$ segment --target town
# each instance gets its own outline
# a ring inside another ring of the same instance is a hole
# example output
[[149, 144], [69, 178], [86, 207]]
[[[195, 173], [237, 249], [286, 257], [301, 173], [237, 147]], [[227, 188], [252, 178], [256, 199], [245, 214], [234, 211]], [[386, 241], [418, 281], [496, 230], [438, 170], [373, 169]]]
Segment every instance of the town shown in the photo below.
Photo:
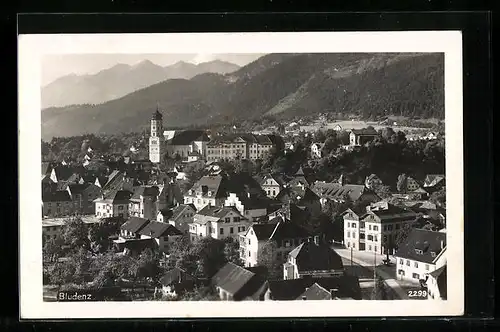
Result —
[[162, 112], [158, 106], [150, 118], [150, 131], [119, 151], [114, 141], [106, 146], [102, 138], [90, 135], [68, 139], [62, 148], [55, 138], [51, 143], [42, 142], [42, 212], [44, 300], [55, 301], [57, 290], [101, 290], [105, 300], [213, 301], [352, 300], [388, 300], [416, 298], [446, 300], [446, 196], [444, 135], [441, 131], [413, 134], [392, 122], [382, 122], [378, 130], [371, 126], [356, 129], [348, 128], [349, 120], [330, 128], [320, 126], [310, 131], [297, 129], [297, 123], [275, 125], [266, 130], [243, 131], [235, 125], [223, 130], [197, 129], [165, 130]]

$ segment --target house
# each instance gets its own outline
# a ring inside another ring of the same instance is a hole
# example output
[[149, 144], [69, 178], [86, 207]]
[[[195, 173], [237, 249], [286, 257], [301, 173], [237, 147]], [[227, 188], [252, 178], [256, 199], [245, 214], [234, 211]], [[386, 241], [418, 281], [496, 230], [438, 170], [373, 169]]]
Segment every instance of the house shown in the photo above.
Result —
[[341, 131], [344, 129], [338, 124], [334, 126], [333, 130], [337, 131]]
[[410, 193], [416, 191], [416, 190], [421, 188], [421, 186], [419, 182], [412, 177], [410, 176], [406, 176], [403, 174], [399, 176], [404, 176], [404, 179], [400, 187], [400, 192], [405, 193]]
[[410, 281], [417, 283], [421, 280], [425, 280], [427, 275], [446, 264], [446, 233], [430, 231], [421, 229], [412, 229], [406, 240], [399, 247], [394, 256], [397, 262], [396, 271], [398, 279]]
[[287, 184], [287, 187], [300, 187], [303, 189], [307, 188], [305, 187], [310, 187], [312, 183], [312, 177], [310, 174], [306, 174], [306, 173], [302, 167], [299, 167], [299, 168], [296, 173], [295, 173]]
[[219, 295], [221, 300], [226, 301], [257, 300], [262, 300], [267, 286], [267, 281], [260, 275], [230, 262], [227, 262], [212, 278], [212, 283]]
[[344, 269], [341, 257], [328, 245], [317, 243], [319, 237], [315, 237], [316, 241], [309, 241], [301, 244], [290, 252], [286, 262], [283, 266], [283, 280], [310, 277], [329, 277], [344, 274]]
[[103, 194], [98, 198], [94, 200], [95, 206], [95, 215], [100, 218], [109, 217], [121, 217], [126, 218], [128, 215], [128, 209], [132, 192], [125, 190], [115, 190], [108, 193]]
[[245, 218], [249, 221], [252, 222], [256, 219], [267, 215], [267, 207], [269, 204], [268, 200], [266, 200], [256, 195], [252, 195], [248, 192], [239, 194], [235, 193], [229, 193], [224, 203], [224, 206], [234, 206], [239, 212]]
[[314, 214], [321, 212], [321, 201], [319, 196], [314, 193], [311, 189], [307, 188], [303, 189], [299, 187], [285, 187], [279, 194], [275, 199], [279, 201], [284, 204], [288, 204], [289, 202], [293, 202], [300, 206], [307, 208], [309, 212]]
[[204, 159], [206, 158], [207, 154], [207, 146], [210, 140], [206, 132], [202, 130], [185, 130], [183, 131], [175, 131], [172, 138], [168, 139], [166, 142], [166, 147], [168, 155], [175, 158], [178, 155], [181, 159], [185, 160], [189, 160], [189, 153], [196, 153]]
[[387, 250], [392, 251], [395, 247], [396, 234], [406, 223], [411, 224], [415, 222], [417, 215], [414, 211], [407, 209], [395, 206], [386, 202], [381, 202], [380, 204], [376, 204], [371, 207], [367, 207], [365, 213], [361, 210], [348, 209], [342, 214], [344, 221], [344, 242], [347, 248], [353, 248], [354, 250], [374, 252], [385, 255]]
[[372, 141], [379, 136], [379, 133], [373, 128], [368, 127], [368, 128], [356, 130], [357, 129], [352, 129], [350, 132], [349, 136], [350, 142], [350, 146], [360, 146]]
[[42, 193], [42, 216], [45, 218], [51, 218], [64, 216], [68, 216], [74, 214], [73, 202], [70, 195], [66, 189], [61, 191], [47, 192]]
[[199, 152], [195, 151], [194, 152], [190, 152], [188, 153], [187, 162], [194, 162], [202, 159], [202, 155]]
[[215, 176], [204, 176], [193, 185], [184, 196], [184, 204], [194, 204], [198, 211], [210, 204], [213, 206], [222, 206], [227, 197], [226, 184], [228, 183], [228, 179], [222, 175], [217, 175]]
[[318, 278], [306, 278], [282, 280], [269, 280], [267, 289], [264, 295], [264, 301], [271, 301], [306, 300], [362, 300], [362, 295], [358, 276], [343, 275], [339, 276]]
[[189, 226], [190, 239], [193, 241], [198, 238], [207, 237], [211, 237], [217, 239], [224, 239], [230, 237], [237, 239], [240, 233], [246, 231], [251, 223], [248, 220], [242, 216], [240, 212], [233, 206], [228, 206], [218, 207], [209, 205], [196, 213], [191, 224]]
[[150, 221], [150, 220], [138, 217], [130, 217], [125, 223], [120, 226], [120, 233], [119, 238], [125, 240], [135, 239], [139, 239], [140, 237], [140, 233], [139, 233]]
[[366, 188], [371, 189], [369, 190], [374, 190], [374, 188], [376, 188], [382, 185], [383, 185], [383, 183], [381, 179], [375, 174], [369, 174], [371, 175], [367, 176], [364, 183]]
[[93, 184], [89, 183], [82, 184], [78, 183], [79, 184], [69, 184], [66, 189], [68, 192], [73, 202], [73, 206], [74, 212], [83, 215], [95, 215], [95, 207], [94, 200], [98, 198], [101, 194], [101, 189]]
[[160, 222], [168, 223], [174, 226], [178, 229], [183, 233], [188, 233], [189, 229], [189, 224], [193, 222], [193, 219], [196, 213], [196, 207], [192, 204], [181, 204], [173, 208], [161, 210], [158, 213], [156, 220]]
[[166, 272], [159, 280], [161, 286], [163, 295], [172, 297], [177, 298], [187, 291], [191, 291], [198, 283], [197, 278], [187, 273], [182, 269], [176, 267]]
[[57, 191], [57, 183], [53, 182], [50, 178], [50, 175], [46, 175], [44, 176], [43, 176], [41, 181], [42, 189], [42, 193], [52, 192]]
[[433, 271], [428, 274], [429, 277], [426, 282], [427, 289], [428, 299], [441, 300], [447, 300], [447, 264], [440, 267]]
[[262, 179], [259, 179], [259, 182], [263, 191], [264, 191], [269, 198], [275, 198], [285, 186], [286, 183], [282, 175], [278, 174], [267, 174], [262, 177]]
[[318, 159], [322, 158], [323, 155], [322, 150], [324, 146], [324, 143], [312, 143], [310, 147], [310, 155], [312, 159]]
[[136, 189], [131, 197], [130, 196], [129, 203], [128, 212], [130, 216], [134, 216], [143, 218], [151, 220], [155, 220], [157, 216], [157, 199], [160, 192], [157, 186], [141, 186]]
[[279, 216], [266, 223], [258, 224], [254, 224], [243, 234], [241, 234], [239, 239], [240, 245], [240, 256], [246, 266], [251, 267], [259, 265], [259, 259], [263, 248], [270, 242], [274, 244], [275, 250], [272, 254], [275, 259], [282, 264], [286, 259], [288, 254], [294, 248], [307, 240], [310, 236], [307, 230], [283, 216]]
[[429, 193], [423, 188], [420, 187], [415, 190], [411, 192], [409, 192], [409, 198], [415, 200], [425, 200], [429, 198]]
[[181, 192], [179, 185], [173, 181], [168, 182], [170, 183], [158, 184], [159, 192], [156, 202], [157, 204], [156, 210], [158, 211], [162, 210], [169, 209], [179, 204], [184, 202], [184, 198]]
[[184, 234], [171, 224], [154, 221], [151, 221], [145, 225], [142, 229], [137, 232], [140, 234], [141, 239], [154, 239], [160, 251], [164, 253], [168, 250], [168, 244], [180, 238]]
[[[176, 173], [176, 180], [187, 180], [187, 176], [185, 172], [183, 171], [183, 167], [179, 165], [175, 165], [177, 166], [174, 166], [172, 172]], [[190, 162], [192, 161], [187, 161]]]

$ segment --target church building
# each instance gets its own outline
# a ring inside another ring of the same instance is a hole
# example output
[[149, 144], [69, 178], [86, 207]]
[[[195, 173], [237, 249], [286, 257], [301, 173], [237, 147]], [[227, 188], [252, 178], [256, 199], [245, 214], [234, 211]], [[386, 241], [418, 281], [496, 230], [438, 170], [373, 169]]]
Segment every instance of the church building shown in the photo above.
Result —
[[149, 158], [152, 163], [160, 163], [162, 154], [165, 152], [165, 141], [163, 135], [163, 122], [162, 115], [159, 111], [158, 106], [156, 111], [153, 115], [151, 121], [151, 134], [149, 140]]

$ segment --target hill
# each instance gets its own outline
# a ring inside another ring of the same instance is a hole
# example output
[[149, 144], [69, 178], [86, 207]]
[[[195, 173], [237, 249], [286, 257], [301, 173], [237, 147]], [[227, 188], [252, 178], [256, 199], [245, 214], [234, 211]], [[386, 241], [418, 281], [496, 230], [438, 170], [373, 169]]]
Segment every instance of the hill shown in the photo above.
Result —
[[42, 88], [41, 95], [42, 108], [55, 107], [63, 107], [68, 105], [87, 104], [98, 104], [125, 96], [130, 93], [168, 79], [188, 79], [203, 73], [215, 73], [226, 74], [237, 70], [241, 67], [234, 64], [218, 60], [202, 63], [197, 65], [181, 61], [169, 66], [162, 67], [153, 63], [149, 60], [145, 60], [136, 65], [119, 64], [92, 75], [78, 75], [72, 74], [58, 79]]
[[265, 115], [271, 115], [283, 119], [323, 112], [336, 112], [359, 115], [366, 118], [391, 115], [444, 118], [444, 58], [442, 54], [346, 54], [272, 54], [264, 56], [232, 73], [224, 75], [211, 73], [198, 75], [190, 79], [175, 79], [162, 82], [100, 105], [87, 105], [45, 109], [42, 113], [42, 128], [43, 138], [101, 132], [110, 133], [136, 131], [147, 127], [151, 115], [158, 102], [163, 110], [165, 126], [185, 126], [193, 124], [221, 123], [261, 118]]

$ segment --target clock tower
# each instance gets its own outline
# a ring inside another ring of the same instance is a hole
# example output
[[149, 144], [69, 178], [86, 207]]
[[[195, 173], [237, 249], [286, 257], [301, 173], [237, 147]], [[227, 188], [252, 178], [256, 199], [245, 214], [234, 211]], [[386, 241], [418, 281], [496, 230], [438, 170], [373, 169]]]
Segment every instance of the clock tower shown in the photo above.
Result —
[[149, 157], [150, 161], [157, 164], [161, 162], [161, 156], [164, 151], [164, 142], [162, 122], [162, 115], [159, 111], [159, 107], [158, 106], [151, 119], [151, 132], [149, 140]]

